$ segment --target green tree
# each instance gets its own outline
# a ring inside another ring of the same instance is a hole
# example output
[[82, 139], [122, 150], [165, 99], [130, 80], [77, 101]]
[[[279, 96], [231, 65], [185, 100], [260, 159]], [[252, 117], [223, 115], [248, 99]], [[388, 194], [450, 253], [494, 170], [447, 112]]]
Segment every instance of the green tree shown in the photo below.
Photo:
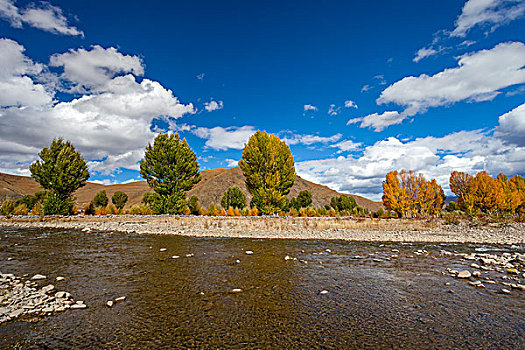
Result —
[[17, 200], [15, 203], [15, 207], [23, 204], [24, 205], [28, 208], [33, 208], [36, 203], [38, 200], [36, 196], [32, 195], [25, 195]]
[[181, 140], [178, 133], [169, 134], [165, 133], [157, 136], [154, 141], [153, 145], [148, 144], [145, 153], [145, 157], [140, 166], [140, 172], [142, 177], [146, 179], [149, 185], [159, 196], [153, 204], [152, 208], [156, 213], [180, 214], [186, 205], [185, 192], [190, 190], [194, 185], [200, 181], [199, 166], [196, 155], [191, 149], [185, 139]]
[[243, 149], [242, 158], [238, 163], [245, 177], [246, 186], [249, 192], [252, 196], [252, 203], [262, 212], [266, 214], [273, 214], [279, 210], [283, 205], [283, 201], [293, 185], [296, 177], [293, 157], [287, 144], [276, 136], [265, 132], [257, 131], [249, 140]]
[[2, 204], [2, 205], [0, 208], [0, 215], [2, 215], [8, 217], [11, 215], [15, 208], [15, 204], [13, 200], [9, 197], [6, 197]]
[[124, 207], [128, 200], [128, 195], [125, 193], [121, 191], [116, 191], [113, 195], [111, 200], [114, 205], [115, 205], [117, 209], [121, 210]]
[[244, 194], [241, 189], [237, 186], [232, 186], [227, 189], [224, 194], [221, 200], [221, 206], [224, 208], [229, 208], [229, 207], [241, 209], [242, 210], [246, 205], [246, 198]]
[[304, 191], [300, 191], [297, 197], [292, 199], [290, 203], [291, 206], [298, 210], [301, 208], [305, 208], [309, 207], [312, 203], [312, 197], [311, 193], [307, 190], [302, 190]]
[[86, 162], [82, 156], [69, 141], [65, 141], [61, 138], [57, 138], [52, 141], [50, 147], [44, 147], [39, 154], [40, 159], [31, 164], [30, 168], [31, 176], [45, 189], [51, 191], [44, 203], [44, 214], [60, 214], [65, 215], [72, 212], [73, 204], [72, 194], [78, 189], [86, 184], [89, 174]]
[[341, 197], [334, 197], [331, 199], [330, 206], [339, 211], [347, 210], [350, 211], [357, 207], [356, 201], [353, 197], [344, 195], [339, 196]]
[[151, 208], [152, 207], [154, 202], [158, 201], [160, 198], [160, 196], [155, 192], [145, 192], [147, 193], [144, 193], [141, 203], [145, 205], [150, 207]]
[[93, 200], [93, 205], [96, 207], [105, 207], [107, 206], [109, 201], [105, 190], [101, 190], [103, 191], [99, 191], [95, 196]]

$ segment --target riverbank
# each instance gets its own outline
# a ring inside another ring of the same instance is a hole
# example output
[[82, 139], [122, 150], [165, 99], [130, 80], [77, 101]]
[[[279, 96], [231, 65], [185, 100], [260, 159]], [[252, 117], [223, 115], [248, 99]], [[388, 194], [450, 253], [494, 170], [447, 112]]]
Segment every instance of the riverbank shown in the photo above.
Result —
[[306, 239], [340, 240], [370, 242], [417, 242], [442, 243], [525, 244], [525, 223], [492, 223], [482, 225], [463, 220], [453, 226], [438, 219], [432, 221], [408, 219], [377, 219], [329, 218], [255, 217], [160, 216], [142, 216], [120, 215], [109, 216], [35, 217], [0, 218], [0, 227], [68, 229], [81, 230], [85, 232], [96, 231], [114, 231], [128, 233], [172, 235], [200, 237], [214, 237], [270, 239]]

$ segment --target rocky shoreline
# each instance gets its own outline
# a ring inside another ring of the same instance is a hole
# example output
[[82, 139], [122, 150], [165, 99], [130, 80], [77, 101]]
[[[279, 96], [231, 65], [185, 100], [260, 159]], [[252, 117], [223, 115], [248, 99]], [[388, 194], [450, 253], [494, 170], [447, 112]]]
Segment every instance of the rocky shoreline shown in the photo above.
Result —
[[106, 216], [40, 217], [18, 217], [0, 219], [0, 227], [71, 229], [87, 232], [96, 231], [111, 231], [144, 234], [162, 234], [203, 237], [252, 238], [307, 239], [340, 240], [371, 242], [417, 242], [440, 243], [525, 244], [525, 223], [495, 223], [481, 224], [474, 222], [462, 221], [454, 225], [449, 225], [438, 219], [431, 221], [408, 219], [397, 219], [327, 218], [265, 217], [214, 217], [192, 216], [146, 216], [118, 215]]
[[[43, 316], [63, 312], [67, 310], [83, 309], [87, 308], [86, 304], [82, 301], [74, 301], [70, 293], [63, 291], [57, 291], [54, 285], [45, 283], [40, 287], [41, 282], [47, 280], [46, 276], [38, 274], [29, 279], [22, 277], [18, 277], [12, 274], [4, 274], [0, 273], [0, 324], [25, 316]], [[60, 276], [56, 278], [57, 283], [65, 279], [64, 278]]]

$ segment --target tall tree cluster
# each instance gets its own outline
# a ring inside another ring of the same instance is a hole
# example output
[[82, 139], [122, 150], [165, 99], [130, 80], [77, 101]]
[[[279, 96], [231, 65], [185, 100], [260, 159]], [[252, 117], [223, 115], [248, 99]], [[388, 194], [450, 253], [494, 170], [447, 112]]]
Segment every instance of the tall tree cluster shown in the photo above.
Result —
[[383, 183], [383, 203], [386, 209], [396, 212], [399, 217], [419, 215], [425, 216], [437, 214], [441, 211], [445, 197], [444, 192], [434, 179], [427, 181], [422, 174], [417, 174], [412, 171], [401, 170], [400, 172], [396, 171], [391, 171], [386, 175], [386, 179]]
[[462, 172], [453, 171], [450, 177], [450, 189], [458, 198], [458, 206], [467, 213], [474, 214], [481, 212], [489, 214], [502, 213], [512, 214], [517, 213], [525, 213], [525, 179], [517, 174], [510, 179], [506, 175], [500, 174], [495, 178], [491, 177], [486, 171], [479, 172], [475, 176]]

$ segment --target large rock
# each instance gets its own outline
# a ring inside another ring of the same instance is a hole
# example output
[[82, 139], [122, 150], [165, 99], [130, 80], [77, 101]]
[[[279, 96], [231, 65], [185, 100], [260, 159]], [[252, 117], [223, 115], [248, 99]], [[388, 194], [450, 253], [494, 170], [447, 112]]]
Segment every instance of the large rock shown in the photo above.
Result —
[[48, 278], [45, 275], [37, 274], [35, 275], [30, 279], [35, 280], [42, 280]]

